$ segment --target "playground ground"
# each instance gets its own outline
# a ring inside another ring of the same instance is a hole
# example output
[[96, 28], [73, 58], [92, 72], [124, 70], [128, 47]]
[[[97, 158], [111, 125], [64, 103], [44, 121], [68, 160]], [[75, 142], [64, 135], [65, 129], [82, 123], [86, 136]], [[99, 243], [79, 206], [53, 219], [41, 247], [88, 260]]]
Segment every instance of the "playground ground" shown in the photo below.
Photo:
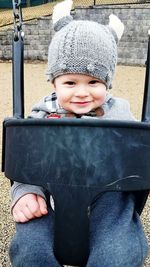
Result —
[[[143, 96], [145, 73], [145, 67], [118, 66], [117, 69], [113, 85], [113, 89], [111, 92], [115, 95], [122, 97], [129, 100], [131, 105], [131, 109], [137, 119], [140, 119], [141, 113], [141, 108]], [[8, 255], [8, 249], [10, 240], [14, 232], [14, 223], [11, 216], [10, 211], [10, 192], [9, 194], [10, 185], [9, 181], [6, 179], [2, 173], [0, 173], [0, 267], [10, 267]], [[29, 113], [34, 103], [35, 103], [43, 96], [49, 93], [50, 87], [46, 80], [46, 74], [45, 76], [46, 67], [46, 63], [25, 63], [25, 94], [26, 114]], [[0, 62], [0, 119], [1, 125], [4, 118], [12, 115], [12, 74], [11, 62]], [[150, 245], [150, 201], [148, 200], [142, 215], [142, 219], [147, 237]], [[148, 258], [145, 264], [145, 267], [150, 267], [150, 259]], [[0, 140], [2, 139], [0, 136]], [[1, 135], [1, 129], [0, 132]], [[1, 148], [1, 142], [0, 145]]]

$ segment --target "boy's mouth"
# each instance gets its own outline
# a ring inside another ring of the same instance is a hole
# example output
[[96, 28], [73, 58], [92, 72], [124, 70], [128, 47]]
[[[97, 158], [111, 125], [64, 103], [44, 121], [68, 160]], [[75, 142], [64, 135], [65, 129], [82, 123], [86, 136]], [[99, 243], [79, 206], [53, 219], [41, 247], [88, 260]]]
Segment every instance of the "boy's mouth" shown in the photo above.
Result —
[[77, 102], [70, 102], [73, 104], [78, 105], [82, 105], [80, 106], [89, 104], [93, 101], [79, 101]]

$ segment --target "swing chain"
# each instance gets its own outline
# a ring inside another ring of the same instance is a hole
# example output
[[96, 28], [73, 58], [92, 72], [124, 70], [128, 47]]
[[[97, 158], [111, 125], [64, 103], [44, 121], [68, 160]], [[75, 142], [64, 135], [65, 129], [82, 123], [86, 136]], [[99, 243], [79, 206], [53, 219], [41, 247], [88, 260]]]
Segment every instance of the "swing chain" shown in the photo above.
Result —
[[22, 25], [22, 15], [21, 4], [21, 0], [12, 0], [13, 6], [14, 22], [14, 39], [16, 42], [19, 38], [19, 32], [22, 32], [22, 34], [21, 34], [23, 38]]

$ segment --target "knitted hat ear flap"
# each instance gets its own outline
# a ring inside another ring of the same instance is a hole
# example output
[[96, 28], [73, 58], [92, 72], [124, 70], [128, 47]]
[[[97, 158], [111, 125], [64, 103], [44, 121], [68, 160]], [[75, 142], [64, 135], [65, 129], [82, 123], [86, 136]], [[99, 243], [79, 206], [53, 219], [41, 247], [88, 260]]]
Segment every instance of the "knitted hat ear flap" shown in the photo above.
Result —
[[57, 4], [54, 8], [52, 18], [54, 29], [56, 31], [58, 31], [65, 26], [70, 23], [73, 19], [71, 15], [70, 14], [70, 13], [72, 6], [73, 3], [72, 0], [66, 0], [62, 2]]
[[114, 38], [116, 42], [117, 43], [118, 43], [122, 36], [124, 31], [124, 25], [117, 16], [116, 16], [112, 14], [109, 17], [109, 23], [108, 27], [114, 37]]

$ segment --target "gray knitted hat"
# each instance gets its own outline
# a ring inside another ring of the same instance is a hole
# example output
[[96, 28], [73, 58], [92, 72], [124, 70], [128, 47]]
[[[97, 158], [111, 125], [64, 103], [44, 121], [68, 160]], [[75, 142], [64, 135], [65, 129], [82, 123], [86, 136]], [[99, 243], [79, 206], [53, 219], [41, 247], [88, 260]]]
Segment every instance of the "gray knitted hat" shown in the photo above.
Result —
[[123, 33], [124, 27], [120, 20], [116, 16], [112, 15], [109, 16], [110, 21], [109, 25], [105, 26], [93, 21], [84, 21], [82, 20], [76, 21], [70, 16], [70, 12], [72, 4], [72, 0], [65, 0], [65, 1], [56, 5], [54, 9], [53, 16], [54, 29], [56, 32], [49, 47], [48, 58], [48, 69], [47, 74], [49, 75], [49, 79], [52, 81], [57, 77], [63, 74], [74, 73], [85, 74], [102, 80], [106, 85], [108, 89], [111, 84], [114, 73], [117, 60], [117, 43]]

